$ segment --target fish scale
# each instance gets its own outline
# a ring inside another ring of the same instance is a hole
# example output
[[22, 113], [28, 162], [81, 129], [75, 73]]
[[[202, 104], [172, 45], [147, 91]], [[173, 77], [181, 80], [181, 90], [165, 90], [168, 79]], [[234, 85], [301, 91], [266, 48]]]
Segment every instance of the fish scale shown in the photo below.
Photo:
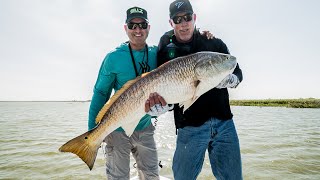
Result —
[[113, 95], [100, 111], [96, 118], [97, 126], [89, 131], [70, 140], [58, 149], [62, 152], [71, 152], [79, 156], [88, 166], [91, 171], [95, 161], [98, 149], [105, 137], [116, 129], [122, 127], [128, 136], [131, 136], [140, 119], [145, 115], [144, 109], [145, 103], [151, 93], [157, 92], [170, 104], [174, 104], [178, 103], [186, 109], [191, 106], [194, 101], [200, 96], [214, 87], [229, 74], [231, 74], [236, 66], [237, 62], [235, 57], [227, 54], [212, 52], [200, 52], [190, 55], [174, 59], [166, 63], [154, 70], [126, 83], [124, 86]]

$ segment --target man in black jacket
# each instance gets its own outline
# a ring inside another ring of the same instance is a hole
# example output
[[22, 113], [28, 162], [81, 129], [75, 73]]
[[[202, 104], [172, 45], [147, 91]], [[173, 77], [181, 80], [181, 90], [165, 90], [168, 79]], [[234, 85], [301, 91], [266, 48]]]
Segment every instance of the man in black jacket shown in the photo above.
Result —
[[[174, 115], [177, 132], [177, 139], [176, 150], [174, 155], [172, 168], [175, 180], [196, 179], [202, 168], [206, 150], [208, 149], [210, 162], [213, 174], [218, 179], [242, 179], [242, 173], [240, 149], [238, 138], [229, 104], [229, 96], [227, 88], [235, 88], [242, 80], [242, 72], [238, 64], [233, 73], [229, 75], [216, 87], [199, 97], [195, 103], [183, 113], [183, 107], [181, 108], [177, 105], [174, 106]], [[195, 28], [195, 23], [197, 16], [193, 12], [193, 8], [188, 0], [176, 0], [170, 4], [170, 24], [174, 30], [165, 33], [161, 38], [158, 47], [158, 66], [174, 58], [202, 51], [211, 51], [229, 54], [228, 48], [222, 40], [217, 38], [208, 39], [200, 35], [199, 31]], [[165, 104], [163, 99], [157, 99], [157, 94], [155, 93], [148, 99], [146, 107], [153, 106], [153, 102]]]

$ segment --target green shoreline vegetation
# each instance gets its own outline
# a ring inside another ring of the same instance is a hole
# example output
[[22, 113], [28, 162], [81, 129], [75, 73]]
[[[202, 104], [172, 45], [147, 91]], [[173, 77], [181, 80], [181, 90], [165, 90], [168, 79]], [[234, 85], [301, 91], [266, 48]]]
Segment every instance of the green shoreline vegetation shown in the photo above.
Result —
[[[320, 99], [312, 98], [301, 98], [299, 99], [267, 99], [247, 100], [230, 100], [230, 105], [233, 106], [246, 106], [275, 107], [279, 107], [298, 108], [320, 108]], [[84, 102], [90, 102], [90, 100], [78, 100], [52, 101], [1, 101], [0, 99], [0, 102]]]
[[320, 108], [320, 99], [311, 98], [301, 99], [275, 99], [255, 100], [230, 100], [230, 105], [233, 106], [256, 106], [275, 107], [279, 107], [298, 108]]

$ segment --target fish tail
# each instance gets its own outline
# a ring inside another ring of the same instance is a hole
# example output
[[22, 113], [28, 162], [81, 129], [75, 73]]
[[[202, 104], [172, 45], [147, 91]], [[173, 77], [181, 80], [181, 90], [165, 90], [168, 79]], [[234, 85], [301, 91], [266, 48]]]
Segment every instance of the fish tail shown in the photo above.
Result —
[[86, 163], [90, 170], [92, 170], [97, 154], [100, 144], [95, 143], [95, 141], [89, 139], [93, 137], [90, 137], [91, 131], [89, 131], [77, 137], [72, 139], [60, 147], [59, 150], [61, 152], [70, 152], [75, 154], [80, 158]]

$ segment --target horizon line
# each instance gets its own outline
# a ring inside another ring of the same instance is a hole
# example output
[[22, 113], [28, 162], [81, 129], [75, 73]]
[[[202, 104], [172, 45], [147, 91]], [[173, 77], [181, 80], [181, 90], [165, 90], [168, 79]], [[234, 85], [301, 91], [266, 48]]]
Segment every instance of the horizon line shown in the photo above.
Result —
[[[91, 102], [91, 100], [0, 100], [0, 102]], [[311, 99], [320, 100], [320, 98], [316, 98], [311, 97], [307, 98], [270, 98], [254, 99], [229, 99], [230, 101], [235, 100], [287, 100], [304, 99]]]

